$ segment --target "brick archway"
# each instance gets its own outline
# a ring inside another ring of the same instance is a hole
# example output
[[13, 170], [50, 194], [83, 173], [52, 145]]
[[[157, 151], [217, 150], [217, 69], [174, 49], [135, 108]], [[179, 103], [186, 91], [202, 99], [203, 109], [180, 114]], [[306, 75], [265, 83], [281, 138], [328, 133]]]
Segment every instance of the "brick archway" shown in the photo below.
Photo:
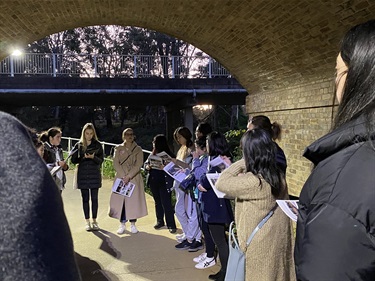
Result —
[[3, 1], [0, 6], [0, 60], [8, 55], [9, 48], [17, 45], [22, 46], [56, 32], [81, 26], [110, 24], [140, 26], [168, 34], [182, 39], [205, 51], [223, 64], [250, 93], [247, 100], [247, 111], [252, 114], [264, 113], [284, 125], [284, 139], [282, 143], [289, 160], [288, 178], [291, 189], [297, 193], [309, 172], [309, 164], [300, 158], [304, 146], [328, 130], [332, 111], [332, 82], [333, 68], [339, 41], [345, 31], [353, 25], [375, 17], [375, 2], [366, 0], [348, 1], [299, 0], [277, 1], [240, 0], [236, 1], [158, 0], [150, 1], [128, 0], [65, 0], [61, 1], [39, 0], [19, 0], [17, 1]]

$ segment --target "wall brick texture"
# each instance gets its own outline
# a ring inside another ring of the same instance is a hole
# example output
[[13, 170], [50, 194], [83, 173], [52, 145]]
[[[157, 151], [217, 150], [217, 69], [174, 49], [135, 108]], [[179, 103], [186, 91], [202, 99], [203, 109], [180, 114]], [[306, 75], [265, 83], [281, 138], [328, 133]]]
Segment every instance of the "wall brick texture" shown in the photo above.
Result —
[[293, 195], [298, 195], [312, 168], [311, 163], [302, 156], [304, 149], [315, 140], [327, 133], [330, 129], [334, 112], [336, 108], [336, 100], [334, 100], [334, 86], [333, 79], [323, 79], [311, 82], [273, 90], [259, 92], [248, 95], [246, 103], [246, 109], [248, 114], [253, 116], [258, 115], [265, 115], [269, 117], [272, 123], [277, 121], [282, 127], [282, 138], [278, 142], [285, 152], [288, 161], [287, 180], [290, 191]]

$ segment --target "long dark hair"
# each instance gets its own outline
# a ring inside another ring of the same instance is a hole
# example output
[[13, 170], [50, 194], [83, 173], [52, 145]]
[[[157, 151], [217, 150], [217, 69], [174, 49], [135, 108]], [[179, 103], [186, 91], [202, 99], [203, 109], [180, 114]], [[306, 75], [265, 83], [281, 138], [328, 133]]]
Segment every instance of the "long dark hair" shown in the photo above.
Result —
[[207, 138], [208, 148], [208, 152], [209, 156], [215, 157], [220, 155], [222, 156], [226, 156], [231, 157], [231, 156], [228, 143], [224, 135], [216, 131], [215, 131], [211, 133], [210, 133]]
[[262, 115], [258, 115], [249, 119], [249, 123], [253, 124], [254, 128], [259, 128], [264, 130], [267, 131], [273, 140], [280, 139], [281, 135], [281, 126], [277, 122], [271, 123], [270, 119], [266, 116]]
[[158, 153], [163, 152], [163, 151], [173, 158], [175, 158], [175, 156], [173, 152], [171, 151], [166, 138], [163, 134], [159, 134], [155, 136], [153, 140], [154, 146], [153, 151], [152, 149], [152, 154], [155, 155]]
[[196, 130], [196, 131], [200, 132], [203, 136], [207, 136], [208, 134], [212, 132], [212, 128], [210, 124], [205, 122], [201, 122], [197, 125]]
[[375, 19], [355, 26], [348, 31], [342, 40], [340, 52], [343, 60], [348, 68], [346, 81], [345, 82], [342, 99], [339, 105], [333, 128], [336, 128], [360, 116], [364, 116], [366, 121], [369, 135], [374, 132], [375, 124]]
[[186, 127], [178, 127], [174, 132], [174, 138], [177, 143], [180, 143], [178, 142], [177, 133], [186, 139], [186, 147], [190, 148], [193, 144], [192, 138], [192, 134], [188, 128]]
[[279, 197], [284, 188], [284, 184], [282, 178], [282, 174], [277, 166], [276, 159], [277, 147], [267, 132], [261, 129], [254, 129], [252, 130], [248, 130], [243, 136], [241, 140], [241, 145], [243, 152], [243, 156], [245, 161], [246, 171], [254, 174], [255, 175], [261, 175], [270, 185], [272, 194], [277, 198]]

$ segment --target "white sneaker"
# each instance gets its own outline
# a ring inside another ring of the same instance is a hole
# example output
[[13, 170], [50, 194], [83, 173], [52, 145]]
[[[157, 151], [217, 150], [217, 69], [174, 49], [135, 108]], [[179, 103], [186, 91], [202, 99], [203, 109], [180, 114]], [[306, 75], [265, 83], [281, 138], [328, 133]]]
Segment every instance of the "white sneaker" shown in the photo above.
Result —
[[99, 227], [97, 222], [93, 222], [92, 225], [92, 230], [96, 231], [99, 230]]
[[197, 257], [196, 257], [192, 260], [196, 263], [199, 263], [205, 260], [207, 256], [207, 253], [203, 253]]
[[130, 228], [131, 232], [131, 233], [135, 234], [138, 233], [138, 230], [134, 224], [132, 224]]
[[126, 226], [125, 223], [121, 223], [117, 231], [117, 234], [124, 234], [126, 230]]
[[206, 257], [203, 261], [200, 262], [195, 265], [195, 268], [200, 269], [204, 269], [214, 266], [216, 264], [215, 259], [214, 257], [210, 258]]
[[185, 239], [186, 241], [186, 238], [185, 233], [180, 234], [176, 235], [176, 239], [178, 243], [180, 243], [184, 241]]
[[86, 231], [91, 231], [92, 230], [90, 222], [87, 222], [85, 227]]

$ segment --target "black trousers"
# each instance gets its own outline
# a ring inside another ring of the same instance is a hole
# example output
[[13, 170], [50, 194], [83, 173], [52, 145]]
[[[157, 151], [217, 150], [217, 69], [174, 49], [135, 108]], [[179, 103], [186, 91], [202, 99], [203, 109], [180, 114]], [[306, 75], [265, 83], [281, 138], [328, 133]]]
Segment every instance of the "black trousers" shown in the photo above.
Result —
[[90, 207], [89, 209], [90, 193], [91, 195], [91, 202], [92, 218], [95, 219], [97, 218], [98, 206], [98, 188], [94, 188], [96, 189], [81, 189], [81, 193], [82, 197], [83, 208], [85, 219], [89, 219], [90, 217]]
[[169, 191], [173, 183], [173, 179], [166, 175], [164, 171], [160, 170], [151, 170], [150, 173], [148, 183], [154, 198], [155, 204], [155, 208], [157, 223], [164, 224], [164, 216], [167, 226], [170, 228], [176, 228], [176, 225], [174, 215], [174, 209], [171, 202], [171, 193]]
[[[126, 218], [125, 205], [123, 204], [121, 215], [120, 222], [123, 223], [127, 222], [128, 219]], [[134, 223], [138, 220], [136, 219], [130, 219], [128, 220], [132, 223]]]
[[227, 265], [229, 253], [229, 249], [228, 244], [225, 233], [225, 224], [210, 224], [209, 222], [208, 227], [209, 229], [213, 240], [218, 249], [219, 258], [220, 258], [221, 267], [220, 271], [225, 272], [226, 272]]

